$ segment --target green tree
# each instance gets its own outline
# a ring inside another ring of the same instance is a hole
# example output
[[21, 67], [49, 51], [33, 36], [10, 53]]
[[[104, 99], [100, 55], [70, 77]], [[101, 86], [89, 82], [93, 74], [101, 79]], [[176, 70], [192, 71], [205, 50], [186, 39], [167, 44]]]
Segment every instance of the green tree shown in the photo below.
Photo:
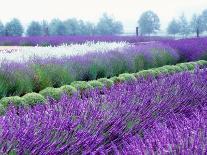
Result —
[[28, 36], [39, 36], [43, 35], [43, 31], [42, 27], [40, 23], [35, 21], [32, 21], [29, 25], [27, 29], [27, 32], [26, 32]]
[[143, 35], [148, 34], [156, 33], [156, 31], [160, 29], [160, 22], [159, 18], [154, 12], [150, 11], [147, 11], [143, 13], [140, 18], [138, 22], [141, 34]]
[[190, 31], [190, 27], [188, 22], [184, 14], [182, 14], [179, 19], [180, 34], [184, 36], [185, 36], [189, 35]]
[[207, 31], [207, 9], [203, 11], [201, 17], [202, 18], [204, 31]]
[[179, 33], [180, 29], [179, 24], [174, 18], [169, 24], [167, 28], [168, 35], [169, 34], [171, 34], [175, 36], [175, 35]]
[[5, 36], [5, 29], [3, 24], [0, 20], [0, 36]]
[[96, 29], [97, 33], [103, 35], [110, 35], [121, 34], [123, 31], [123, 26], [121, 22], [119, 21], [114, 20], [113, 18], [108, 16], [107, 14], [103, 14], [103, 16], [102, 16], [97, 24]]
[[80, 25], [79, 21], [75, 18], [73, 18], [66, 20], [64, 23], [64, 25], [66, 29], [66, 34], [69, 35], [77, 35], [81, 33], [80, 29]]
[[50, 22], [49, 27], [49, 34], [52, 35], [58, 36], [59, 35], [66, 35], [66, 28], [64, 24], [61, 20], [57, 19], [54, 19]]
[[197, 37], [199, 37], [199, 36], [205, 29], [205, 24], [203, 19], [202, 16], [197, 16], [199, 15], [194, 14], [191, 20], [190, 24], [191, 32], [196, 33]]
[[49, 25], [47, 21], [45, 20], [44, 20], [41, 22], [42, 32], [44, 36], [48, 36], [49, 34]]
[[20, 21], [16, 18], [13, 19], [9, 22], [6, 24], [5, 28], [5, 32], [6, 36], [22, 36], [24, 31], [23, 27]]

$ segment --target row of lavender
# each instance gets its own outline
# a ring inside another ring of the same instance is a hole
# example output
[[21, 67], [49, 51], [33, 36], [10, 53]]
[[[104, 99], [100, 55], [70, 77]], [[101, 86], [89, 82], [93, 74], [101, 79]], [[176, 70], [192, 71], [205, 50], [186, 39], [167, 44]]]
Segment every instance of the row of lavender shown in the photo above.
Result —
[[107, 52], [91, 52], [82, 56], [62, 56], [58, 58], [53, 57], [39, 58], [34, 58], [26, 62], [10, 62], [6, 61], [1, 63], [0, 72], [0, 97], [17, 95], [20, 96], [33, 91], [38, 92], [47, 87], [59, 87], [66, 84], [69, 84], [74, 81], [86, 81], [106, 77], [112, 77], [122, 73], [129, 72], [127, 73], [137, 72], [141, 70], [166, 65], [175, 64], [179, 62], [194, 60], [206, 59], [207, 43], [207, 38], [202, 38], [198, 39], [172, 40], [163, 40], [159, 42], [138, 43], [138, 44], [116, 49], [110, 50]]
[[87, 96], [81, 99], [75, 94], [71, 99], [64, 95], [60, 101], [56, 101], [52, 99], [48, 100], [45, 105], [37, 105], [30, 108], [21, 108], [17, 109], [11, 106], [5, 115], [0, 117], [0, 152], [7, 154], [16, 152], [18, 154], [119, 154], [203, 154], [206, 152], [207, 140], [206, 128], [207, 86], [207, 69], [202, 70], [197, 70], [193, 73], [185, 72], [168, 76], [163, 75], [156, 79], [152, 78], [142, 79], [132, 83], [126, 83], [114, 86], [110, 89], [103, 89], [102, 95], [98, 90], [91, 90]]
[[84, 43], [89, 41], [98, 42], [118, 42], [125, 41], [131, 43], [144, 42], [155, 41], [169, 39], [171, 38], [153, 36], [149, 37], [141, 37], [133, 36], [39, 36], [37, 37], [0, 37], [0, 45], [7, 46], [34, 46], [38, 45], [42, 46], [46, 46], [50, 45], [55, 46], [63, 44], [71, 44]]
[[165, 65], [174, 64], [179, 61], [179, 56], [175, 50], [168, 46], [166, 46], [161, 43], [152, 42], [152, 43], [141, 44], [137, 45], [133, 45], [115, 49], [107, 52], [91, 52], [82, 56], [63, 56], [59, 58], [54, 57], [40, 58], [35, 57], [25, 62], [14, 62], [6, 61], [1, 63], [0, 72], [0, 97], [17, 95], [20, 96], [33, 91], [38, 92], [47, 87], [59, 87], [66, 84], [69, 84], [74, 81], [87, 81], [107, 77], [112, 77], [126, 72], [130, 73], [139, 71], [144, 69], [148, 69], [153, 67], [157, 67]]

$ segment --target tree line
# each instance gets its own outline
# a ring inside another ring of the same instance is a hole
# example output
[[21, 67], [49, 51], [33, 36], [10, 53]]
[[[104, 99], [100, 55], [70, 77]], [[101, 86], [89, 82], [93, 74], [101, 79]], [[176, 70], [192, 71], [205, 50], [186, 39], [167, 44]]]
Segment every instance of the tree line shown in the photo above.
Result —
[[[71, 36], [80, 35], [114, 35], [123, 33], [123, 24], [119, 21], [115, 20], [112, 16], [108, 16], [105, 12], [96, 24], [91, 22], [86, 22], [82, 20], [78, 20], [75, 18], [68, 19], [64, 21], [57, 18], [52, 20], [49, 22], [44, 20], [43, 22], [33, 21], [29, 24], [25, 30], [20, 21], [16, 17], [4, 25], [0, 21], [0, 36], [20, 36], [24, 35], [29, 36], [54, 36], [73, 35]], [[189, 22], [183, 13], [178, 19], [173, 19], [168, 25], [166, 32], [171, 35], [181, 35], [185, 37], [193, 33], [198, 37], [204, 32], [207, 31], [207, 10], [205, 10], [200, 14], [194, 14]], [[137, 30], [138, 28], [139, 35], [149, 35], [157, 33], [160, 29], [160, 20], [157, 14], [150, 10], [143, 13], [140, 17], [138, 21], [138, 25]]]
[[0, 24], [0, 36], [20, 36], [24, 35], [29, 36], [53, 36], [74, 35], [112, 35], [119, 34], [123, 32], [123, 26], [121, 22], [116, 20], [112, 17], [107, 15], [108, 14], [103, 14], [101, 18], [99, 20], [97, 24], [89, 22], [86, 22], [82, 20], [78, 20], [75, 18], [68, 19], [64, 21], [61, 20], [57, 18], [50, 21], [51, 22], [45, 21], [46, 20], [40, 22], [38, 21], [32, 21], [27, 27], [25, 31], [24, 28], [20, 21], [16, 18], [13, 19], [4, 25], [1, 21]]
[[[203, 32], [207, 31], [207, 10], [205, 10], [200, 14], [194, 14], [189, 22], [184, 14], [183, 14], [177, 19], [172, 19], [172, 20], [168, 25], [166, 30], [168, 34], [173, 35], [181, 35], [184, 37], [188, 36], [190, 34], [194, 33], [198, 38]], [[160, 20], [158, 16], [152, 11], [147, 11], [143, 13], [138, 21], [139, 28], [141, 35], [148, 35], [153, 34], [160, 30]]]

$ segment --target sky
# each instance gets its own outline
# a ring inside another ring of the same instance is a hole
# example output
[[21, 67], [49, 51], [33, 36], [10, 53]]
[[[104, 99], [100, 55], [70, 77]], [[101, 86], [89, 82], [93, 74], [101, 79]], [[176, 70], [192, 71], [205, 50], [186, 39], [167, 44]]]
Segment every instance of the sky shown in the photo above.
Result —
[[74, 17], [80, 19], [93, 22], [97, 22], [101, 15], [105, 13], [112, 16], [116, 19], [122, 21], [124, 28], [125, 32], [134, 32], [138, 20], [140, 16], [144, 11], [151, 10], [159, 16], [161, 24], [161, 29], [164, 30], [167, 26], [167, 24], [174, 18], [178, 18], [183, 12], [189, 20], [194, 13], [200, 14], [205, 9], [207, 9], [207, 0], [0, 0], [0, 20], [4, 23], [10, 20], [15, 17], [21, 20], [24, 25], [27, 25], [30, 21], [35, 20], [39, 21], [44, 19], [46, 20], [50, 20], [54, 18], [59, 18], [63, 20]]

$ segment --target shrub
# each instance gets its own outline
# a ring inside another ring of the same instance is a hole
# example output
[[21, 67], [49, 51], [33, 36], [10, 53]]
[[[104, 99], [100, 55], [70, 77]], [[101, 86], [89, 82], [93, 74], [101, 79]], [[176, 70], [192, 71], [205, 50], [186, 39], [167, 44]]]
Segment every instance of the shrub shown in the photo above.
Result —
[[5, 97], [3, 96], [8, 96], [8, 93], [10, 89], [10, 85], [9, 85], [7, 76], [5, 75], [0, 71], [0, 98]]
[[141, 78], [141, 77], [145, 78], [150, 75], [154, 75], [153, 74], [152, 70], [143, 70], [141, 71], [137, 73], [136, 72], [134, 76], [137, 78]]
[[90, 85], [94, 88], [103, 88], [104, 85], [100, 82], [96, 80], [91, 80], [93, 81], [89, 81], [88, 84]]
[[205, 65], [206, 66], [207, 65], [207, 61], [203, 60], [200, 60], [196, 62], [197, 64], [202, 66]]
[[33, 82], [29, 75], [27, 74], [23, 71], [15, 71], [13, 75], [11, 75], [13, 80], [11, 80], [12, 82], [10, 84], [10, 90], [9, 95], [17, 95], [21, 96], [28, 93], [33, 92]]
[[78, 90], [74, 87], [70, 85], [65, 85], [59, 88], [63, 91], [65, 91], [63, 92], [70, 96], [76, 93], [77, 91]]
[[98, 79], [98, 81], [102, 83], [103, 83], [103, 85], [107, 87], [111, 87], [113, 85], [113, 81], [109, 79], [105, 78]]
[[93, 80], [99, 78], [106, 77], [106, 74], [107, 68], [105, 68], [103, 64], [100, 64], [96, 62], [94, 62], [89, 66], [88, 70], [88, 74], [89, 80]]
[[136, 80], [136, 79], [134, 75], [132, 74], [126, 73], [122, 73], [124, 74], [121, 74], [118, 76], [124, 79], [124, 81], [129, 82], [137, 81]]
[[48, 64], [46, 65], [35, 65], [34, 67], [36, 79], [35, 80], [38, 86], [37, 91], [41, 90], [47, 87], [59, 87], [65, 84], [70, 83], [75, 79], [69, 74], [69, 72], [66, 67], [61, 66], [56, 64]]
[[168, 71], [168, 73], [175, 73], [176, 71], [176, 70], [173, 66], [168, 65], [161, 67], [161, 68]]
[[75, 87], [76, 89], [81, 91], [86, 90], [93, 88], [91, 85], [90, 85], [85, 81], [75, 81], [71, 83], [71, 86]]
[[175, 56], [173, 56], [168, 52], [162, 49], [155, 49], [157, 48], [153, 49], [152, 58], [152, 65], [155, 67], [159, 67], [164, 65], [175, 64], [176, 62], [176, 58], [173, 57]]
[[145, 59], [144, 55], [138, 55], [137, 57], [136, 55], [133, 61], [134, 63], [135, 72], [137, 72], [141, 70], [147, 69], [149, 66], [149, 62], [147, 62], [146, 57]]
[[3, 105], [4, 109], [5, 108], [10, 104], [12, 104], [16, 106], [20, 106], [24, 104], [24, 99], [18, 96], [14, 96], [10, 97], [5, 97], [0, 100], [0, 104]]
[[187, 66], [188, 70], [194, 70], [196, 66], [196, 63], [186, 63], [186, 68]]
[[114, 84], [115, 82], [115, 84], [124, 82], [125, 79], [123, 77], [119, 77], [113, 76], [115, 77], [112, 77], [109, 79], [113, 81]]
[[36, 93], [29, 93], [27, 94], [22, 97], [24, 100], [25, 104], [30, 105], [34, 105], [38, 103], [44, 103], [46, 101], [44, 97], [40, 94]]
[[175, 65], [176, 66], [171, 66], [173, 67], [173, 71], [174, 70], [177, 72], [182, 72], [184, 70], [180, 67]]
[[62, 97], [61, 96], [64, 92], [64, 90], [59, 88], [48, 87], [39, 92], [39, 94], [40, 94], [46, 98], [49, 97], [55, 98], [53, 99], [58, 100]]
[[181, 64], [176, 64], [176, 66], [179, 66], [183, 71], [188, 70], [188, 66], [187, 68], [186, 63], [179, 63]]

